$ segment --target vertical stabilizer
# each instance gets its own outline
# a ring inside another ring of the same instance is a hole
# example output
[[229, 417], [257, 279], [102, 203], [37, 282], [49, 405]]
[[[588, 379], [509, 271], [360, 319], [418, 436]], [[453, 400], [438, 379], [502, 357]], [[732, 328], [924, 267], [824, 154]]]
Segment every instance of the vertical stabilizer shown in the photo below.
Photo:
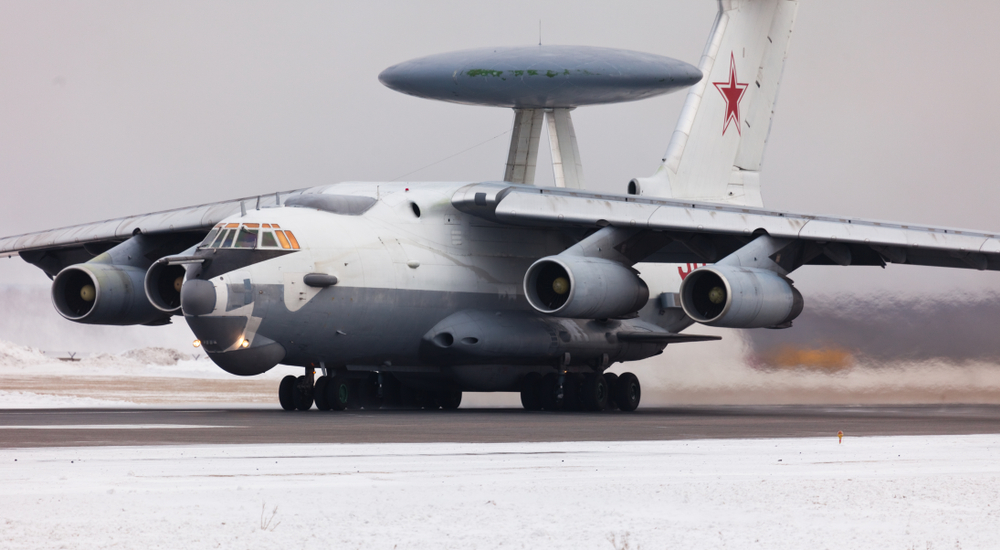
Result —
[[759, 176], [789, 42], [799, 0], [719, 0], [719, 11], [699, 65], [704, 76], [701, 81], [690, 89], [662, 164], [650, 178], [635, 178], [629, 185], [629, 193], [634, 194], [761, 206]]

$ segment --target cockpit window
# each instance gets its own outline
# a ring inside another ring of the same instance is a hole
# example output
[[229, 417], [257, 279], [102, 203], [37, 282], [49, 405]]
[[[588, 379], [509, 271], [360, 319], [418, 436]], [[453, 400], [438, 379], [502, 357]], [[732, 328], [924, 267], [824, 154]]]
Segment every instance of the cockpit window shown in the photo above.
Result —
[[235, 234], [236, 234], [236, 230], [227, 230], [222, 238], [220, 248], [228, 248], [232, 246]]
[[257, 241], [257, 230], [250, 230], [244, 227], [244, 228], [240, 230], [234, 246], [238, 248], [255, 248]]
[[277, 224], [245, 223], [247, 224], [231, 223], [226, 225], [220, 224], [211, 230], [199, 247], [204, 248], [235, 248], [256, 249], [261, 248], [284, 249], [299, 249], [300, 247], [294, 235], [289, 230], [281, 230]]
[[288, 249], [291, 247], [283, 231], [276, 231], [276, 235], [280, 243], [281, 248]]
[[201, 246], [205, 247], [211, 245], [214, 241], [220, 232], [220, 230], [218, 227], [212, 229], [203, 241]]

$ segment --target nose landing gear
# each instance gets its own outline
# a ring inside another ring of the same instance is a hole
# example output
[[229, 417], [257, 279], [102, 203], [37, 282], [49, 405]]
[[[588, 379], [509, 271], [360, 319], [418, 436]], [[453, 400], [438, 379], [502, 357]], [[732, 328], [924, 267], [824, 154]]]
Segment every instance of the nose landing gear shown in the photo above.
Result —
[[310, 377], [303, 376], [295, 377], [290, 375], [283, 378], [279, 386], [279, 402], [284, 410], [308, 410], [313, 405], [313, 385]]

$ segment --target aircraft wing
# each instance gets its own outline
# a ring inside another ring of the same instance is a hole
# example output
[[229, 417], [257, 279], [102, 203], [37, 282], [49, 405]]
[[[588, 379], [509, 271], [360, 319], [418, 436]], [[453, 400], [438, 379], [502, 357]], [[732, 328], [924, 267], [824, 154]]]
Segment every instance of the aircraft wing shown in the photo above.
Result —
[[804, 264], [882, 265], [886, 262], [986, 270], [1000, 270], [1000, 236], [992, 233], [836, 217], [795, 214], [758, 208], [624, 195], [610, 195], [577, 190], [516, 185], [500, 182], [468, 185], [455, 193], [452, 202], [459, 210], [500, 223], [537, 226], [622, 227], [653, 231], [668, 236], [670, 242], [661, 252], [642, 259], [646, 261], [682, 262], [693, 253], [703, 261], [714, 262], [743, 246], [753, 237], [765, 232], [772, 237], [790, 239], [803, 245], [798, 260]]
[[243, 198], [101, 221], [20, 235], [0, 238], [0, 257], [20, 255], [27, 261], [40, 267], [52, 277], [62, 267], [71, 263], [84, 262], [113, 246], [139, 233], [154, 235], [159, 234], [201, 233], [202, 237], [218, 222], [241, 211], [274, 206], [279, 200], [283, 202], [287, 197], [302, 194], [305, 189]]

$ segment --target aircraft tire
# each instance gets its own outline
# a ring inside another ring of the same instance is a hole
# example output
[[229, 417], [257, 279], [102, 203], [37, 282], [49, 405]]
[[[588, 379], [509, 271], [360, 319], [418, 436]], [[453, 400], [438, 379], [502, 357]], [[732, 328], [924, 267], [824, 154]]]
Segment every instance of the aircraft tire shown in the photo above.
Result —
[[555, 373], [549, 373], [542, 378], [539, 395], [541, 405], [544, 410], [549, 411], [561, 410], [563, 403], [563, 399], [558, 398], [558, 383], [559, 375]]
[[585, 375], [582, 387], [581, 400], [584, 409], [592, 411], [602, 411], [606, 408], [608, 399], [608, 389], [606, 381], [603, 375], [597, 373]]
[[579, 411], [585, 409], [582, 398], [583, 375], [575, 373], [568, 373], [565, 375], [564, 388], [564, 397], [562, 407], [563, 410], [572, 411]]
[[641, 386], [638, 379], [634, 374], [626, 372], [619, 376], [616, 386], [615, 401], [621, 411], [628, 412], [632, 412], [638, 407], [641, 397]]
[[520, 382], [521, 389], [520, 394], [521, 402], [524, 409], [534, 411], [541, 410], [542, 406], [540, 393], [542, 377], [538, 372], [533, 372], [527, 374]]
[[362, 407], [366, 410], [376, 410], [380, 408], [382, 404], [379, 395], [379, 374], [372, 372], [367, 378], [358, 381], [359, 385], [359, 395]]
[[390, 373], [382, 373], [382, 382], [381, 386], [382, 392], [382, 400], [381, 407], [385, 409], [397, 409], [403, 407], [402, 390], [400, 382]]
[[332, 410], [341, 411], [347, 409], [347, 404], [350, 399], [351, 388], [348, 379], [342, 375], [338, 374], [332, 377], [325, 387], [327, 403]]
[[440, 406], [437, 401], [435, 392], [420, 390], [417, 398], [420, 407], [426, 410], [439, 410]]
[[314, 399], [317, 409], [321, 411], [328, 411], [331, 407], [327, 398], [327, 386], [330, 381], [329, 377], [325, 376], [321, 376], [316, 381], [313, 392]]
[[312, 388], [303, 375], [295, 379], [294, 389], [292, 393], [294, 405], [297, 410], [304, 411], [308, 410], [312, 407], [313, 398]]
[[293, 395], [296, 382], [296, 378], [292, 375], [288, 375], [281, 380], [278, 391], [279, 402], [282, 408], [287, 411], [292, 411], [296, 409]]
[[454, 410], [458, 409], [461, 403], [463, 395], [463, 391], [455, 389], [457, 390], [446, 390], [437, 394], [436, 401], [441, 408], [445, 410]]
[[356, 379], [349, 379], [345, 381], [349, 387], [348, 398], [345, 404], [347, 410], [358, 410], [362, 409], [363, 399], [361, 394], [363, 385], [362, 380]]
[[608, 388], [608, 401], [605, 410], [615, 410], [618, 408], [615, 400], [615, 391], [618, 375], [610, 372], [606, 372], [603, 374]]

